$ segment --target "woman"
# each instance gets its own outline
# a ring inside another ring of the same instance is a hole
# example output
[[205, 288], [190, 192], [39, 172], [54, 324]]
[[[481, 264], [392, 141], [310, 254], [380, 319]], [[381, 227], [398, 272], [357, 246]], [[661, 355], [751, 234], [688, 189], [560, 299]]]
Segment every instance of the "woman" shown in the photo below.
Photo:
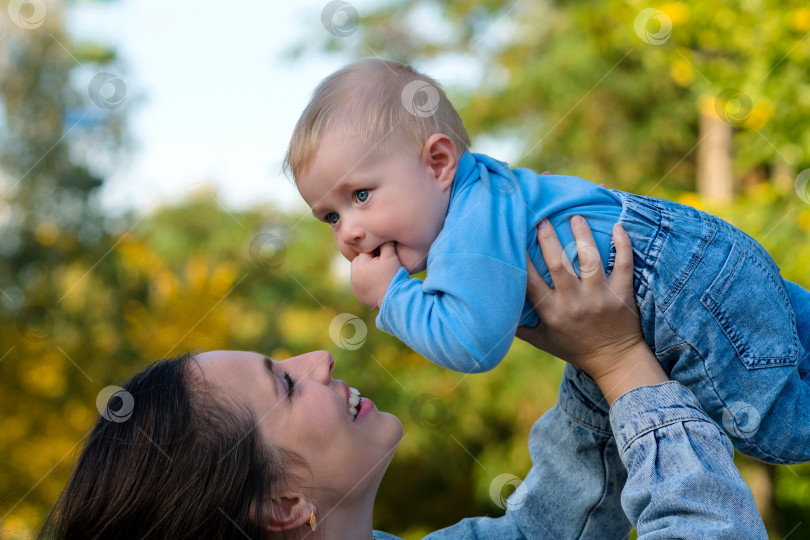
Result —
[[[371, 532], [375, 492], [402, 436], [402, 426], [394, 416], [377, 411], [370, 399], [355, 397], [346, 383], [330, 377], [334, 363], [328, 352], [315, 352], [279, 362], [251, 352], [218, 351], [155, 363], [125, 385], [134, 406], [123, 415], [107, 414], [96, 424], [67, 485], [42, 532], [41, 538], [283, 538], [392, 539], [387, 533]], [[538, 236], [556, 287], [552, 292], [536, 274], [529, 279], [529, 291], [544, 325], [520, 331], [518, 336], [568, 361], [558, 404], [536, 422], [529, 439], [534, 466], [521, 487], [512, 495], [505, 517], [468, 519], [430, 535], [429, 539], [627, 537], [630, 527], [618, 499], [642, 538], [687, 537], [766, 538], [749, 490], [733, 466], [730, 442], [696, 405], [688, 389], [668, 380], [642, 338], [632, 294], [632, 255], [627, 235], [616, 227], [616, 267], [608, 279], [587, 249], [580, 253], [583, 280], [567, 274], [562, 265], [562, 248], [551, 230]], [[577, 455], [593, 466], [574, 479], [565, 460]], [[578, 242], [593, 242], [587, 224], [571, 223]], [[120, 414], [124, 402], [110, 405]]]

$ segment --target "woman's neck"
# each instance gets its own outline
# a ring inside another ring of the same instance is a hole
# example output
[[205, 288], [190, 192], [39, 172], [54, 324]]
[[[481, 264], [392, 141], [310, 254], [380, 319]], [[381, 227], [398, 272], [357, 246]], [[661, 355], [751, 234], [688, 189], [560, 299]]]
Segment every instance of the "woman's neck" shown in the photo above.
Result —
[[345, 501], [336, 505], [322, 516], [317, 516], [318, 522], [317, 532], [308, 534], [304, 538], [316, 538], [326, 540], [344, 540], [348, 538], [360, 540], [371, 540], [373, 532], [373, 508], [375, 493], [371, 493], [362, 500], [354, 500], [350, 504]]

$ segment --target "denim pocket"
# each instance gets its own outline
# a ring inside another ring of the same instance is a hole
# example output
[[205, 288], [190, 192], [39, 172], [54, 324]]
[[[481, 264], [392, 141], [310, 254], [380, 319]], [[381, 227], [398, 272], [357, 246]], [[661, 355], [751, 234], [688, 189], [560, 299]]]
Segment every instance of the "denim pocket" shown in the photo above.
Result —
[[717, 277], [701, 298], [701, 302], [712, 315], [745, 366], [750, 369], [795, 365], [798, 360], [798, 338], [794, 313], [783, 286], [781, 277], [769, 266], [757, 259], [760, 254], [750, 254], [739, 244], [735, 242]]

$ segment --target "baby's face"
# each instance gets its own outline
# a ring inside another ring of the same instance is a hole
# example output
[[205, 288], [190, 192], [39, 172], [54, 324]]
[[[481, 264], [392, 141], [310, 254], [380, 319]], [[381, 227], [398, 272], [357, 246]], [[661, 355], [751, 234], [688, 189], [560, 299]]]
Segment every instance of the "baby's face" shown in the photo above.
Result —
[[327, 136], [321, 143], [315, 158], [307, 173], [298, 179], [298, 189], [316, 218], [330, 225], [341, 252], [348, 260], [352, 260], [360, 253], [379, 254], [379, 247], [386, 242], [393, 242], [401, 264], [412, 274], [424, 270], [430, 246], [441, 231], [449, 202], [450, 189], [441, 187], [429, 165], [416, 155], [399, 153], [380, 155], [348, 140]]

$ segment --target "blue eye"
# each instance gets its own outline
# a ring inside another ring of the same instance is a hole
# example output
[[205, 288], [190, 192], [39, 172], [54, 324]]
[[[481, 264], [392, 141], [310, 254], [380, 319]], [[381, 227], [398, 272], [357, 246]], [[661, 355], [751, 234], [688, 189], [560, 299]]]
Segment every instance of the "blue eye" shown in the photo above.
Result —
[[339, 214], [338, 214], [334, 212], [330, 212], [332, 213], [328, 213], [325, 217], [325, 221], [330, 224], [333, 225], [337, 223], [339, 219]]
[[368, 198], [369, 194], [369, 190], [367, 189], [360, 189], [362, 190], [357, 190], [355, 193], [355, 199], [359, 202], [365, 202]]

